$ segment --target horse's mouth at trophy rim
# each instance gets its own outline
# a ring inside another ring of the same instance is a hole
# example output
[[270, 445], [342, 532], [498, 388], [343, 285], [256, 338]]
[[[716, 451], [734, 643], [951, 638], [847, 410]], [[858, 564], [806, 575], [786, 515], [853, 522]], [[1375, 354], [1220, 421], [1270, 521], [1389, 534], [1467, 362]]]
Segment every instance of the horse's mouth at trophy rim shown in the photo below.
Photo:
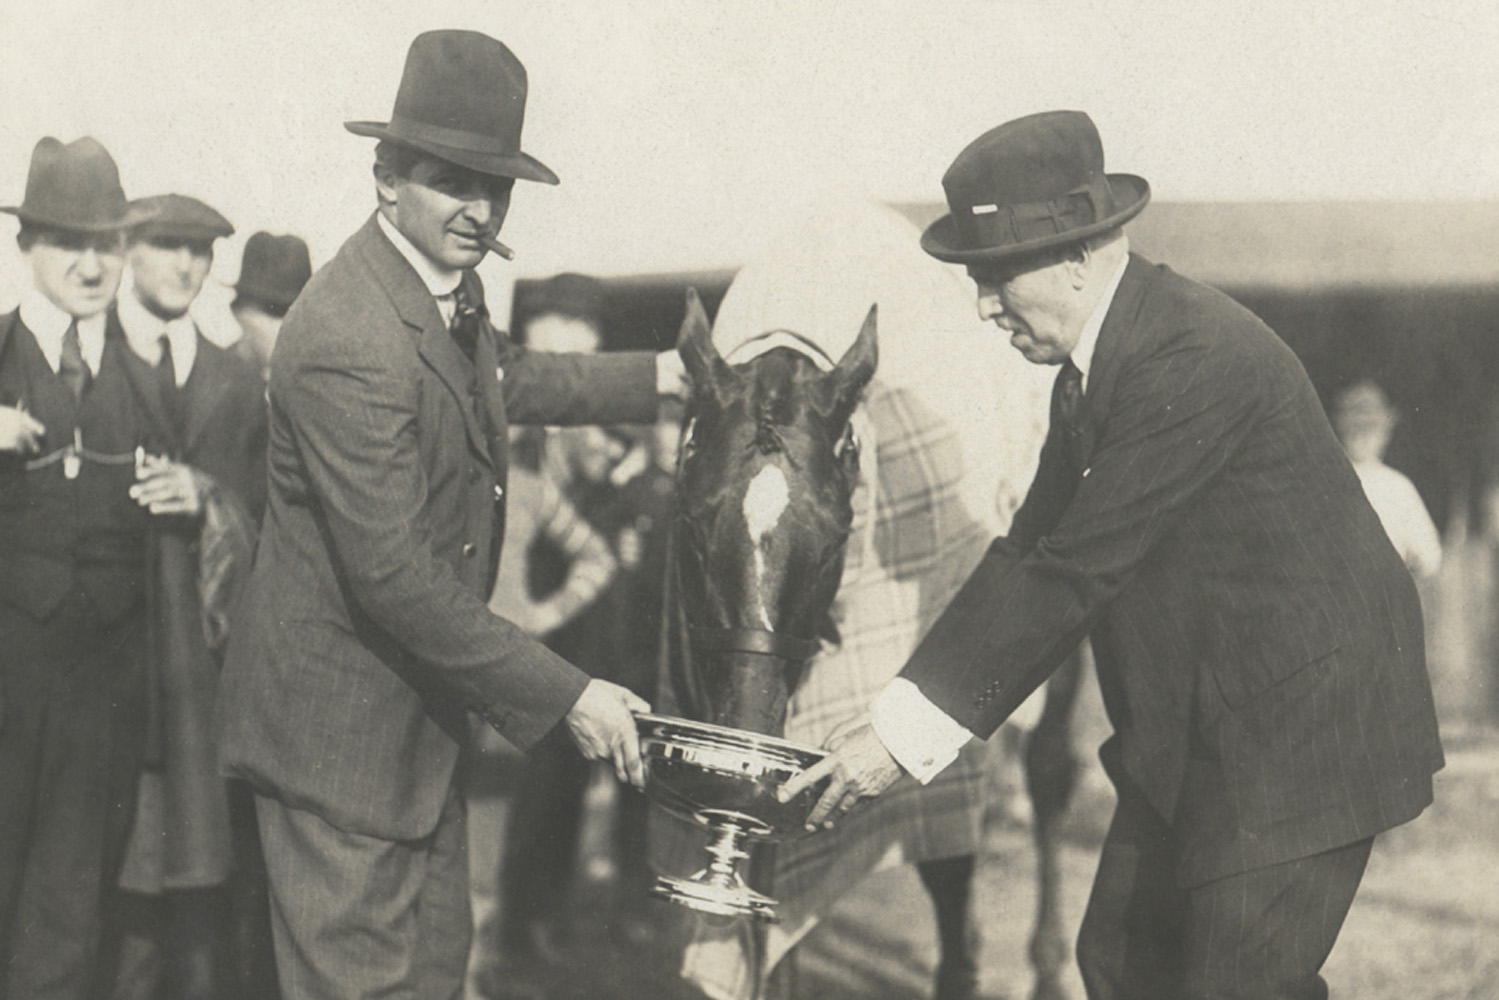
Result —
[[685, 819], [714, 826], [732, 825], [754, 838], [779, 839], [803, 835], [806, 819], [827, 784], [826, 779], [785, 804], [778, 801], [776, 791], [787, 781], [828, 755], [825, 750], [806, 747], [772, 736], [669, 716], [639, 715], [636, 722], [647, 773], [645, 792], [662, 807]]

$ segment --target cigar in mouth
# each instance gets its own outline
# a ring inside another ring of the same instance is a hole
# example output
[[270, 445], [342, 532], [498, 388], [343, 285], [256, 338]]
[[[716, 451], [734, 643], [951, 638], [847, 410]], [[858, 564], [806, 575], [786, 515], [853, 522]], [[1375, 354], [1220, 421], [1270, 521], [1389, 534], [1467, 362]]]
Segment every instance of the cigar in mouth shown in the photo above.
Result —
[[479, 241], [484, 247], [508, 260], [513, 260], [515, 257], [515, 252], [509, 247], [492, 236], [480, 236]]

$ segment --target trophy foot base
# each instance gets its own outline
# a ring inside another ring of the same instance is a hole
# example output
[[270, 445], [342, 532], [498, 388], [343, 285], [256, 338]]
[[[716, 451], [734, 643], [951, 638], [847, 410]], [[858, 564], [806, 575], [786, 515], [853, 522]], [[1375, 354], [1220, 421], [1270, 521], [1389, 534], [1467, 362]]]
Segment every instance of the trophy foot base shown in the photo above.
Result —
[[738, 880], [732, 885], [724, 885], [698, 878], [680, 878], [660, 875], [651, 891], [653, 895], [704, 913], [729, 917], [748, 916], [766, 924], [779, 921], [775, 911], [776, 901], [751, 889]]

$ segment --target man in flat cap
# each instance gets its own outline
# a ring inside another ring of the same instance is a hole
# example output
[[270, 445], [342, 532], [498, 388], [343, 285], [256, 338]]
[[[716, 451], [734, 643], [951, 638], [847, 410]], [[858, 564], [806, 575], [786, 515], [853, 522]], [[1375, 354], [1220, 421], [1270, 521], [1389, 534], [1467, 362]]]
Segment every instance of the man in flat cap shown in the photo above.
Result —
[[524, 749], [556, 730], [570, 736], [584, 756], [611, 759], [621, 780], [643, 781], [634, 718], [647, 704], [619, 686], [591, 678], [486, 608], [502, 535], [508, 423], [648, 422], [663, 391], [681, 392], [683, 373], [675, 353], [581, 357], [525, 353], [489, 325], [474, 267], [495, 247], [516, 179], [556, 183], [552, 171], [520, 148], [527, 84], [524, 67], [500, 41], [467, 31], [433, 31], [412, 42], [390, 122], [349, 122], [355, 134], [375, 137], [376, 213], [306, 286], [288, 313], [270, 365], [270, 497], [240, 629], [233, 637], [221, 687], [225, 767], [253, 784], [268, 871], [282, 989], [289, 997], [458, 996], [470, 937], [463, 805], [453, 783], [454, 765], [475, 714]]
[[[247, 576], [265, 493], [266, 416], [261, 378], [253, 366], [204, 338], [190, 312], [210, 271], [216, 240], [233, 234], [233, 226], [219, 212], [196, 198], [170, 194], [138, 200], [135, 204], [150, 219], [131, 230], [126, 248], [132, 286], [120, 296], [115, 310], [127, 344], [125, 366], [154, 439], [163, 443], [163, 454], [146, 460], [152, 474], [136, 484], [136, 495], [154, 513], [148, 577], [155, 626], [150, 635], [153, 707], [135, 824], [120, 881], [122, 889], [117, 964], [116, 999], [157, 996], [166, 981], [175, 997], [229, 996], [231, 968], [215, 968], [216, 945], [230, 936], [222, 900], [233, 867], [228, 788], [218, 772], [214, 712], [217, 673], [238, 583]], [[264, 921], [263, 898], [255, 915]]]
[[32, 1000], [95, 997], [103, 901], [114, 884], [131, 821], [143, 733], [148, 511], [133, 498], [141, 448], [157, 450], [125, 369], [127, 348], [106, 315], [124, 268], [125, 232], [142, 217], [125, 199], [114, 160], [92, 137], [65, 144], [48, 136], [35, 147], [22, 203], [2, 210], [20, 217], [17, 243], [34, 279], [16, 311], [0, 318], [0, 721], [0, 997]]
[[829, 774], [833, 780], [808, 820], [817, 825], [906, 774], [929, 781], [972, 736], [985, 738], [1088, 636], [1114, 734], [1100, 752], [1119, 797], [1079, 936], [1077, 959], [1090, 997], [1321, 998], [1328, 989], [1319, 974], [1359, 885], [1374, 835], [1417, 816], [1432, 799], [1432, 775], [1443, 763], [1424, 658], [1421, 611], [1411, 577], [1380, 526], [1297, 358], [1262, 322], [1226, 296], [1131, 254], [1121, 226], [1146, 206], [1150, 189], [1141, 177], [1104, 173], [1102, 146], [1092, 122], [1079, 112], [1050, 112], [1015, 120], [984, 134], [961, 153], [943, 179], [950, 213], [926, 230], [921, 244], [933, 257], [966, 265], [978, 289], [978, 307], [1032, 363], [1059, 366], [1047, 438], [1030, 492], [1013, 521], [873, 708], [872, 724], [833, 736], [831, 756], [785, 788], [787, 796]]
[[242, 338], [231, 349], [242, 358], [252, 363], [265, 379], [269, 378], [270, 357], [285, 314], [312, 275], [308, 246], [300, 237], [288, 234], [277, 235], [261, 231], [250, 236], [246, 243], [231, 309], [242, 331]]
[[215, 240], [232, 235], [234, 226], [204, 202], [176, 193], [138, 200], [137, 205], [154, 218], [132, 230], [126, 248], [132, 287], [118, 301], [119, 320], [132, 353], [132, 369], [152, 391], [147, 396], [164, 438], [173, 442], [174, 482], [162, 484], [161, 492], [172, 513], [200, 514], [207, 492], [220, 487], [257, 523], [264, 508], [266, 425], [256, 371], [241, 359], [205, 338], [190, 312], [213, 265]]

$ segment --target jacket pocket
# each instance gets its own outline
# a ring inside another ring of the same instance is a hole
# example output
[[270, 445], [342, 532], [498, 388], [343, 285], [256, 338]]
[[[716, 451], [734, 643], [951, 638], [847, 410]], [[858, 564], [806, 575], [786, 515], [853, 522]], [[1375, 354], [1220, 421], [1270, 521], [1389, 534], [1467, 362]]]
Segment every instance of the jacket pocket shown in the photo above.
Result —
[[1307, 669], [1335, 655], [1342, 648], [1334, 643], [1309, 656], [1303, 652], [1298, 655], [1283, 647], [1268, 645], [1245, 651], [1248, 655], [1221, 659], [1213, 665], [1213, 674], [1219, 691], [1225, 703], [1232, 709], [1236, 709], [1290, 680]]

